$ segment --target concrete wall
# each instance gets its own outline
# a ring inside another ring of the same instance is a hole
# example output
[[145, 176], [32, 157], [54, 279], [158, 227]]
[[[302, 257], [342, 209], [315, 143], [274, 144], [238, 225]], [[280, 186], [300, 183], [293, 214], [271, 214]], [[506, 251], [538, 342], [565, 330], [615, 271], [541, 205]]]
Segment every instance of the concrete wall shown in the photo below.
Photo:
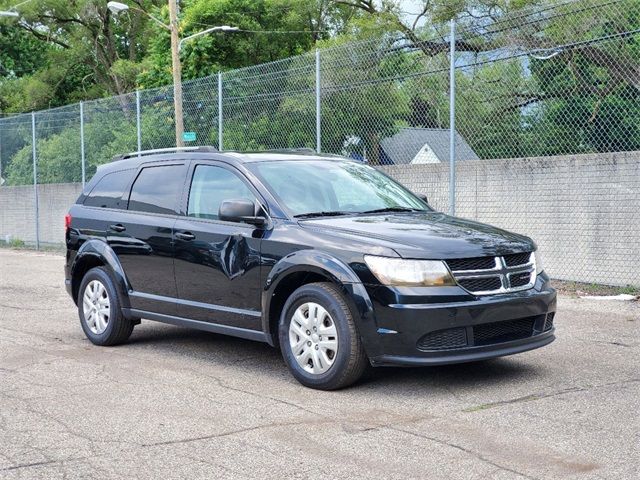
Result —
[[[36, 235], [34, 190], [33, 186], [20, 186], [18, 187], [0, 187], [0, 239], [4, 240], [7, 234], [29, 243], [35, 243]], [[82, 188], [81, 184], [72, 183], [70, 184], [46, 184], [38, 186], [39, 206], [39, 219], [40, 241], [44, 244], [64, 244], [64, 217], [81, 192]]]
[[[502, 227], [534, 238], [542, 251], [546, 269], [553, 278], [617, 285], [640, 285], [640, 152], [462, 162], [457, 167], [457, 215]], [[19, 187], [0, 187], [0, 239], [8, 234], [29, 242], [35, 242], [33, 186]], [[40, 238], [43, 243], [61, 244], [63, 240], [63, 217], [82, 190], [80, 184], [39, 185]], [[448, 211], [448, 164], [428, 164], [380, 167], [413, 191], [427, 194], [432, 205], [439, 210]]]
[[[537, 242], [542, 253], [546, 269], [552, 278], [617, 285], [640, 285], [640, 152], [619, 153], [462, 162], [456, 168], [456, 215], [487, 223], [530, 236]], [[448, 164], [388, 166], [381, 169], [415, 192], [427, 194], [432, 205], [439, 210], [448, 211]]]

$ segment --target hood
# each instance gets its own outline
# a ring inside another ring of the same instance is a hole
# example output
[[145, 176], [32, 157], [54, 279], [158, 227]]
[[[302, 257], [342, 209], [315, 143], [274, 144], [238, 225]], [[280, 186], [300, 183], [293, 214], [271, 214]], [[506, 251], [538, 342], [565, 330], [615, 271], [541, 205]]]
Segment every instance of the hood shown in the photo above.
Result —
[[527, 237], [484, 224], [449, 216], [438, 212], [415, 212], [413, 213], [396, 213], [320, 218], [301, 221], [300, 225], [304, 228], [311, 228], [329, 233], [360, 237], [370, 243], [381, 242], [394, 244], [394, 248], [402, 258], [427, 258], [434, 259], [465, 258], [485, 256], [496, 256], [531, 251], [536, 248], [534, 242]]

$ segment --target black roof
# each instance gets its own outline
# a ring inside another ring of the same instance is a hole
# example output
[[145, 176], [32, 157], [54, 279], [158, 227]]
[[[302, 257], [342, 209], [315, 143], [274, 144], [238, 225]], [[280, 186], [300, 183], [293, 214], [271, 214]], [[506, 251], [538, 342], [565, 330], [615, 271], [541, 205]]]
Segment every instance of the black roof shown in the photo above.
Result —
[[[450, 139], [450, 129], [425, 128], [407, 127], [400, 130], [392, 136], [384, 138], [380, 143], [381, 157], [381, 163], [398, 165], [414, 163], [436, 163], [449, 161]], [[455, 134], [456, 144], [456, 161], [479, 160], [478, 156], [457, 130]], [[415, 158], [422, 153], [422, 161]]]

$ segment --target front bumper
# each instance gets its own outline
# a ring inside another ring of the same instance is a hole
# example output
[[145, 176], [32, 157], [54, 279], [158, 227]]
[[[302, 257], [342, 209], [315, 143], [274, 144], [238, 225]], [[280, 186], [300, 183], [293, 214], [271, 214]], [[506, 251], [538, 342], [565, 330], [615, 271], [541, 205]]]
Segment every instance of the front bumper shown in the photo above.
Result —
[[[367, 350], [373, 366], [401, 365], [410, 366], [450, 364], [474, 361], [520, 353], [547, 345], [555, 339], [553, 323], [556, 309], [556, 291], [549, 286], [548, 277], [543, 274], [538, 277], [534, 288], [516, 293], [476, 297], [458, 291], [453, 287], [442, 289], [426, 298], [421, 292], [379, 287], [368, 289], [375, 310], [376, 338]], [[421, 303], [414, 303], [417, 298]]]
[[524, 352], [542, 347], [549, 344], [555, 340], [554, 329], [550, 331], [541, 333], [528, 338], [510, 342], [506, 342], [489, 346], [476, 347], [447, 351], [441, 351], [428, 356], [420, 355], [422, 356], [381, 355], [372, 359], [371, 362], [374, 366], [431, 366], [470, 362], [511, 355]]

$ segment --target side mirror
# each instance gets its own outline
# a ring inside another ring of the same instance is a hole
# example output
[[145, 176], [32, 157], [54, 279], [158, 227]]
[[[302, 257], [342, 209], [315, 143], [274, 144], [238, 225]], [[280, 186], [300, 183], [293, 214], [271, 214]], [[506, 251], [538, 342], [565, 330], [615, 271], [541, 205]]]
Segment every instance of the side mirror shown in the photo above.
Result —
[[220, 220], [234, 222], [242, 222], [258, 226], [264, 226], [267, 222], [267, 218], [261, 208], [258, 208], [254, 202], [246, 199], [236, 199], [232, 200], [226, 200], [222, 202], [219, 208], [218, 216]]
[[426, 203], [429, 204], [427, 195], [426, 194], [416, 193], [415, 195]]

